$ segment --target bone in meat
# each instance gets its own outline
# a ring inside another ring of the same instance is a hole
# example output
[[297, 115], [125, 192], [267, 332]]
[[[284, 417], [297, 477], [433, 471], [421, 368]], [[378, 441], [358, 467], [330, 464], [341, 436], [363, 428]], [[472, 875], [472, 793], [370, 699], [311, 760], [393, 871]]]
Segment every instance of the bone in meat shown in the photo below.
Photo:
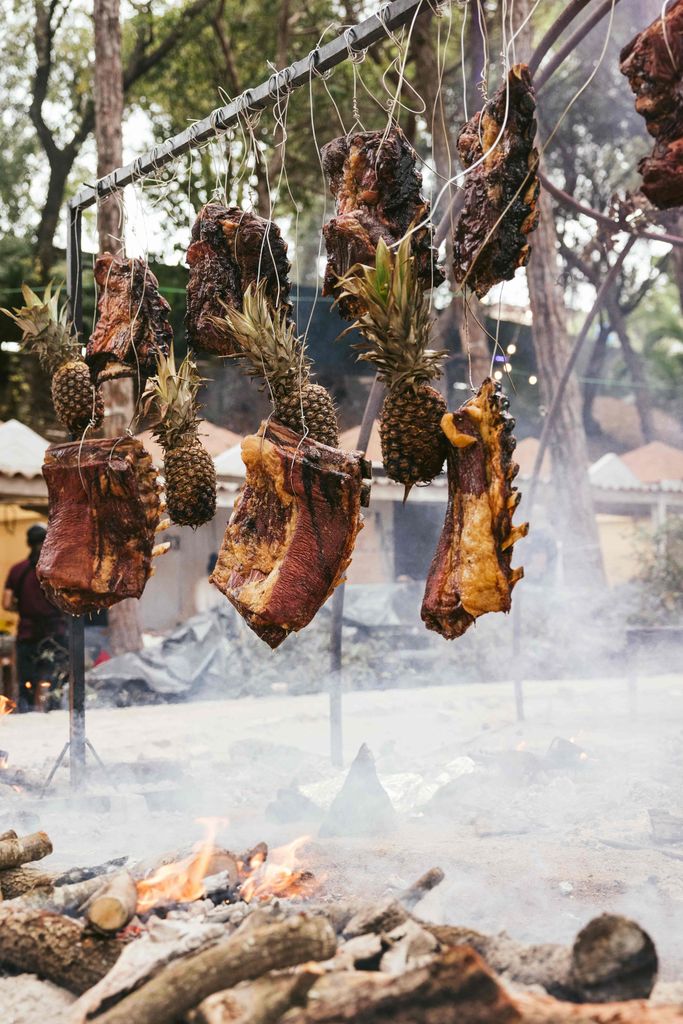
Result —
[[[376, 247], [380, 237], [389, 245], [399, 242], [411, 225], [428, 218], [430, 205], [420, 193], [422, 178], [416, 167], [417, 155], [399, 127], [393, 126], [384, 140], [382, 132], [358, 132], [332, 140], [322, 148], [323, 165], [329, 180], [331, 193], [336, 199], [336, 216], [323, 228], [328, 258], [323, 289], [324, 295], [338, 295], [337, 280], [355, 264], [374, 264]], [[437, 253], [431, 244], [431, 226], [424, 226], [412, 235], [412, 253], [417, 262], [418, 276], [426, 288], [440, 284], [444, 278], [436, 263]], [[358, 316], [363, 311], [361, 300], [347, 295], [337, 303], [341, 315], [348, 319]]]
[[189, 340], [195, 348], [216, 352], [222, 355], [233, 355], [240, 350], [239, 343], [222, 329], [216, 329], [211, 317], [223, 317], [224, 303], [241, 311], [243, 294], [248, 285], [266, 279], [266, 296], [273, 307], [287, 305], [290, 289], [287, 247], [276, 224], [237, 207], [227, 208], [219, 203], [209, 203], [200, 210], [192, 230], [192, 242], [187, 252], [187, 260], [190, 270], [187, 292], [186, 326]]
[[225, 594], [251, 627], [272, 648], [278, 647], [289, 633], [307, 625], [340, 582], [349, 563], [357, 533], [362, 526], [360, 507], [365, 500], [367, 465], [359, 452], [343, 452], [304, 438], [276, 422], [263, 423], [258, 434], [246, 437], [242, 443], [242, 457], [248, 472], [226, 530], [218, 560], [210, 580]]
[[173, 339], [173, 332], [168, 317], [170, 306], [159, 292], [158, 280], [144, 261], [139, 259], [119, 259], [106, 252], [96, 258], [94, 275], [98, 290], [98, 320], [86, 349], [86, 361], [100, 382], [120, 377], [145, 377], [155, 371], [157, 354], [167, 355]]
[[652, 153], [640, 161], [639, 170], [643, 178], [642, 193], [657, 207], [663, 210], [683, 204], [683, 0], [674, 0], [649, 26], [636, 36], [620, 53], [620, 70], [628, 79], [636, 98], [635, 108], [645, 119], [648, 131], [656, 140]]
[[517, 268], [527, 264], [531, 250], [526, 237], [538, 224], [537, 202], [540, 186], [537, 175], [538, 153], [533, 144], [536, 131], [535, 99], [528, 67], [519, 63], [510, 70], [507, 81], [497, 91], [490, 101], [461, 128], [457, 142], [460, 158], [466, 169], [475, 166], [465, 178], [463, 208], [455, 228], [453, 243], [454, 276], [458, 284], [467, 284], [481, 298], [496, 284], [513, 277]]
[[155, 531], [158, 525], [161, 507], [156, 475], [151, 458], [139, 442], [129, 436], [55, 445], [48, 449], [43, 472], [47, 482], [49, 501], [48, 531], [37, 567], [38, 578], [51, 601], [65, 612], [78, 615], [110, 606], [128, 597], [140, 597], [150, 574]]
[[499, 384], [487, 377], [476, 396], [454, 413], [447, 413], [442, 420], [442, 428], [449, 443], [447, 459], [449, 495], [445, 523], [428, 575], [421, 615], [427, 627], [450, 639], [460, 636], [482, 614], [493, 611], [510, 611], [512, 587], [523, 577], [523, 568], [511, 569], [512, 545], [528, 532], [528, 523], [513, 527], [512, 517], [522, 495], [511, 483], [519, 468], [512, 460], [514, 419], [506, 413], [507, 401], [502, 395]]

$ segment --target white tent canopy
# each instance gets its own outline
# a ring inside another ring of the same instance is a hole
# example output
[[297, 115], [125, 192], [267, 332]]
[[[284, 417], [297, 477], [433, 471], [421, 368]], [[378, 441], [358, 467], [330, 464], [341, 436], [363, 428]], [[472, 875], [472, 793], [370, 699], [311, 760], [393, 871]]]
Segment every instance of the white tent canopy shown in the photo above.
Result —
[[17, 504], [38, 502], [43, 504], [47, 498], [47, 490], [42, 474], [42, 467], [46, 450], [50, 442], [14, 418], [0, 425], [0, 500], [9, 501]]

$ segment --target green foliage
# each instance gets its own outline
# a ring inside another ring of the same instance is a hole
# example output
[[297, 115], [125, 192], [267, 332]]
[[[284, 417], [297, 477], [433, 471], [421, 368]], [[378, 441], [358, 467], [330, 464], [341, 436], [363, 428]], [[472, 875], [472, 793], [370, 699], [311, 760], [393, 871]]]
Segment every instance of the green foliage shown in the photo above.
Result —
[[671, 515], [662, 527], [655, 533], [649, 552], [645, 555], [643, 572], [641, 576], [642, 597], [638, 620], [643, 623], [670, 624], [680, 624], [683, 613], [683, 515]]

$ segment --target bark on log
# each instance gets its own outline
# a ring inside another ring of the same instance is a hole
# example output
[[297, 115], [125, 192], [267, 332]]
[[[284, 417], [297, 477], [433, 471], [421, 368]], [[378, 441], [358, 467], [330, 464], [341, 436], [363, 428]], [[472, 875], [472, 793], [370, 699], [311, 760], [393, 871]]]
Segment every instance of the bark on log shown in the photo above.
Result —
[[105, 935], [112, 935], [127, 925], [135, 915], [137, 902], [137, 890], [135, 882], [131, 874], [126, 871], [113, 875], [91, 898], [85, 908], [85, 916], [94, 929]]
[[10, 839], [18, 839], [17, 832], [11, 829], [0, 834], [0, 842]]
[[354, 985], [346, 997], [335, 1001], [315, 1002], [315, 986], [307, 1007], [300, 1011], [292, 1011], [287, 1016], [287, 1024], [406, 1024], [496, 1024], [521, 1024], [522, 1016], [482, 959], [469, 947], [457, 947], [448, 950], [426, 966], [386, 980], [382, 985], [374, 978], [363, 985]]
[[435, 867], [430, 869], [417, 879], [409, 888], [398, 894], [398, 899], [407, 909], [411, 909], [419, 903], [426, 894], [440, 884], [445, 877], [442, 869]]
[[54, 876], [29, 867], [20, 867], [11, 869], [6, 869], [0, 872], [0, 895], [3, 900], [12, 900], [38, 889], [47, 895], [52, 891], [54, 884]]
[[75, 921], [49, 912], [6, 905], [0, 907], [0, 967], [10, 967], [17, 971], [37, 974], [79, 996], [97, 982], [109, 971], [120, 955], [122, 944], [115, 940], [107, 940], [84, 935], [82, 925]]
[[217, 993], [204, 1000], [190, 1016], [190, 1024], [275, 1024], [286, 1011], [294, 1006], [300, 1006], [305, 1002], [307, 993], [320, 976], [314, 973], [305, 971], [294, 975], [269, 976], [239, 986], [235, 989]]
[[521, 1020], [522, 1024], [683, 1024], [683, 1007], [679, 1006], [653, 1005], [641, 1000], [618, 1003], [596, 1004], [575, 1004], [556, 1001], [550, 998], [528, 993], [515, 996], [515, 1002], [522, 1015]]
[[310, 960], [327, 960], [335, 954], [336, 940], [329, 923], [321, 919], [300, 915], [286, 921], [255, 929], [250, 929], [244, 934], [237, 932], [226, 941], [169, 965], [145, 985], [98, 1018], [99, 1024], [169, 1024], [214, 993], [243, 981], [258, 978], [268, 971], [280, 969]]
[[83, 905], [96, 891], [102, 887], [102, 878], [95, 877], [80, 883], [55, 887], [51, 890], [41, 888], [37, 888], [22, 895], [19, 899], [10, 902], [19, 909], [46, 910], [63, 913], [72, 913], [80, 909]]
[[0, 870], [18, 867], [26, 863], [39, 860], [52, 853], [53, 847], [48, 835], [44, 832], [38, 832], [21, 838], [7, 838], [0, 841]]

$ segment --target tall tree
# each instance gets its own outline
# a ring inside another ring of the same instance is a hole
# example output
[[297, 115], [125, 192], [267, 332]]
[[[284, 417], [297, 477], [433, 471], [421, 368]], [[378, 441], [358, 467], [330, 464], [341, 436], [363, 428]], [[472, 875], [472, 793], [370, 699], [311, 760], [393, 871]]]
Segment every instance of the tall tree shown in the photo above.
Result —
[[[559, 407], [550, 438], [554, 492], [558, 531], [563, 543], [565, 565], [569, 576], [575, 575], [582, 582], [600, 579], [603, 571], [599, 540], [588, 473], [589, 460], [582, 414], [582, 397], [577, 375], [572, 374]], [[532, 255], [526, 270], [533, 321], [533, 338], [542, 397], [546, 406], [550, 403], [568, 360], [572, 347], [564, 291], [559, 281], [560, 269], [558, 258], [559, 242], [555, 225], [553, 205], [548, 194], [542, 190], [539, 201], [540, 223], [532, 239]], [[517, 52], [518, 61], [531, 54], [531, 26], [521, 27], [531, 11], [531, 0], [517, 0], [513, 10], [514, 27], [521, 29]]]
[[[93, 12], [95, 52], [94, 79], [95, 129], [97, 155], [97, 175], [99, 179], [122, 164], [123, 154], [122, 128], [124, 103], [121, 43], [120, 0], [94, 0]], [[119, 238], [122, 228], [118, 203], [111, 196], [98, 205], [97, 226], [100, 252], [110, 251], [117, 253], [121, 245]]]
[[[89, 72], [85, 61], [76, 71], [76, 80], [69, 91], [72, 109], [64, 109], [59, 123], [51, 125], [49, 112], [52, 80], [56, 67], [57, 38], [70, 7], [70, 0], [34, 0], [33, 42], [36, 60], [32, 80], [29, 114], [48, 163], [48, 183], [36, 233], [36, 258], [42, 277], [48, 278], [54, 256], [54, 240], [69, 175], [85, 141], [92, 132], [95, 122], [95, 103], [86, 79]], [[123, 68], [123, 93], [127, 93], [146, 75], [186, 41], [203, 23], [201, 17], [213, 0], [194, 0], [154, 27], [150, 4], [140, 9], [132, 25], [134, 36], [129, 56]]]

